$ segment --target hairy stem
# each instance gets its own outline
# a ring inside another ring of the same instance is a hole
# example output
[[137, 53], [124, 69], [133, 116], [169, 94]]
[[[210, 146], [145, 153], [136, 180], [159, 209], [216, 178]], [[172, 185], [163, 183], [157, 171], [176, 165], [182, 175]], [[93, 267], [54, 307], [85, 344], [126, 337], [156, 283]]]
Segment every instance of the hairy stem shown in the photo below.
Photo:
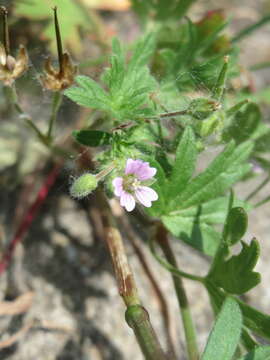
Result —
[[146, 255], [143, 250], [140, 239], [135, 232], [132, 227], [129, 221], [128, 217], [124, 212], [122, 208], [117, 201], [111, 200], [112, 207], [112, 211], [123, 231], [133, 247], [136, 254], [140, 262], [145, 274], [148, 278], [151, 285], [158, 301], [163, 320], [164, 327], [164, 331], [166, 336], [167, 342], [168, 354], [170, 354], [170, 359], [176, 359], [176, 354], [173, 340], [171, 319], [167, 302], [158, 281], [153, 272], [150, 265], [147, 260]]
[[116, 277], [119, 292], [127, 308], [125, 317], [128, 324], [133, 330], [145, 359], [150, 360], [165, 360], [166, 358], [151, 324], [147, 311], [141, 304], [133, 274], [129, 265], [127, 257], [120, 232], [117, 228], [115, 221], [110, 208], [102, 192], [99, 192], [99, 204], [101, 207], [101, 212], [105, 238], [111, 257]]
[[[181, 277], [172, 274], [172, 278], [179, 305], [183, 323], [185, 334], [187, 346], [187, 350], [188, 354], [190, 360], [199, 360], [199, 355], [196, 338], [196, 334], [192, 319], [188, 301]], [[176, 259], [172, 250], [169, 243], [167, 235], [167, 231], [164, 226], [159, 222], [156, 228], [155, 238], [157, 242], [161, 248], [167, 261], [175, 268], [179, 267], [178, 266]]]

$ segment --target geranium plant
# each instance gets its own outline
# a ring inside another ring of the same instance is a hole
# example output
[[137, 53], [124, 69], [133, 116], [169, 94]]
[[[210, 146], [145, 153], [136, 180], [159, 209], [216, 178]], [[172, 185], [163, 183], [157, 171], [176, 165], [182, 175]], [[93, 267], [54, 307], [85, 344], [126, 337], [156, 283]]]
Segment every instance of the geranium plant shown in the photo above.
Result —
[[[247, 228], [248, 211], [256, 207], [269, 204], [269, 193], [258, 203], [252, 202], [253, 196], [269, 182], [270, 127], [264, 120], [251, 84], [235, 89], [233, 81], [240, 76], [237, 42], [268, 21], [267, 17], [231, 38], [225, 31], [228, 21], [222, 11], [210, 11], [197, 22], [185, 15], [194, 1], [142, 1], [132, 0], [132, 7], [145, 33], [139, 36], [133, 44], [125, 45], [116, 37], [101, 47], [104, 52], [101, 62], [105, 67], [99, 76], [82, 75], [88, 64], [80, 67], [80, 75], [67, 53], [62, 51], [61, 32], [55, 7], [54, 17], [58, 46], [59, 69], [54, 69], [48, 59], [40, 82], [41, 86], [52, 92], [52, 112], [45, 132], [23, 110], [17, 95], [15, 70], [21, 60], [19, 75], [26, 70], [27, 52], [21, 48], [16, 65], [11, 65], [6, 31], [0, 66], [7, 98], [33, 134], [47, 150], [48, 154], [59, 166], [86, 147], [92, 150], [88, 168], [85, 164], [70, 186], [70, 195], [76, 199], [98, 199], [98, 206], [104, 230], [104, 235], [115, 271], [119, 292], [126, 306], [125, 320], [133, 330], [145, 358], [154, 360], [179, 358], [172, 348], [162, 349], [158, 335], [154, 330], [147, 312], [147, 304], [142, 304], [121, 236], [121, 223], [117, 215], [119, 204], [127, 214], [144, 223], [149, 249], [160, 265], [171, 273], [184, 329], [186, 342], [186, 356], [191, 360], [270, 359], [270, 346], [266, 345], [270, 338], [270, 317], [245, 303], [241, 296], [260, 283], [260, 274], [254, 270], [260, 253], [259, 241], [254, 239], [249, 242], [243, 241]], [[202, 355], [198, 349], [195, 329], [182, 278], [197, 282], [207, 290], [216, 319]], [[55, 136], [59, 108], [67, 98], [76, 104], [76, 112], [81, 108], [91, 109], [89, 117], [73, 131], [68, 146]], [[179, 240], [209, 258], [209, 271], [204, 277], [189, 273], [179, 268], [174, 246]], [[241, 199], [233, 186], [256, 176], [258, 167], [265, 175], [265, 180], [245, 199]], [[35, 20], [43, 6], [34, 1], [32, 5], [21, 3], [16, 6], [16, 11]], [[216, 157], [202, 170], [197, 170], [198, 159], [215, 150]], [[2, 260], [2, 271], [8, 266], [17, 240], [9, 246]], [[69, 6], [80, 14], [80, 26], [87, 27], [81, 6]], [[64, 38], [69, 44], [74, 30], [69, 29]], [[3, 9], [3, 19], [7, 30], [7, 12]], [[239, 254], [234, 254], [235, 245], [241, 248]], [[57, 1], [60, 13], [66, 9]], [[51, 25], [47, 30], [51, 38]], [[75, 17], [69, 27], [74, 27]]]

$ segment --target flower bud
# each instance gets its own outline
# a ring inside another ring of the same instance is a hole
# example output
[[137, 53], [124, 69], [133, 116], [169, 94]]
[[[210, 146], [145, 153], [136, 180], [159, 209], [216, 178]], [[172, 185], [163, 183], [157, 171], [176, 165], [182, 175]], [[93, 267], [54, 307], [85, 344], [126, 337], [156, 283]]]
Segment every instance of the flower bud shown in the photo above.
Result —
[[195, 126], [196, 130], [200, 135], [201, 137], [205, 137], [209, 136], [214, 133], [221, 129], [223, 125], [224, 115], [222, 114], [218, 114], [214, 113], [206, 119], [197, 123]]
[[192, 100], [189, 106], [188, 110], [188, 114], [199, 120], [201, 120], [205, 119], [210, 116], [213, 112], [219, 109], [220, 105], [218, 102], [205, 98], [199, 98]]
[[95, 175], [94, 175], [90, 173], [86, 173], [77, 178], [73, 183], [70, 189], [70, 193], [72, 197], [80, 199], [88, 195], [94, 190], [96, 189], [98, 185], [98, 181]]

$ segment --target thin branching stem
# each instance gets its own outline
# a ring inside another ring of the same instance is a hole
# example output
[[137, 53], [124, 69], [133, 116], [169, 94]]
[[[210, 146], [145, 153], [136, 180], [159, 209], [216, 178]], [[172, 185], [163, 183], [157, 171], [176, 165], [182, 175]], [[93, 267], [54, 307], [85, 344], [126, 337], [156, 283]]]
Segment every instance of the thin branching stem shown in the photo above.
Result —
[[268, 175], [252, 192], [246, 197], [245, 201], [248, 201], [256, 195], [270, 180], [270, 175]]
[[268, 196], [254, 205], [255, 208], [259, 207], [265, 204], [270, 201], [270, 195]]
[[12, 86], [6, 86], [5, 89], [5, 93], [8, 100], [14, 107], [14, 108], [19, 115], [20, 117], [25, 123], [28, 126], [33, 130], [41, 141], [45, 146], [48, 146], [47, 140], [46, 138], [38, 128], [32, 120], [32, 119], [29, 114], [25, 113], [18, 101], [18, 98], [16, 90], [14, 83]]

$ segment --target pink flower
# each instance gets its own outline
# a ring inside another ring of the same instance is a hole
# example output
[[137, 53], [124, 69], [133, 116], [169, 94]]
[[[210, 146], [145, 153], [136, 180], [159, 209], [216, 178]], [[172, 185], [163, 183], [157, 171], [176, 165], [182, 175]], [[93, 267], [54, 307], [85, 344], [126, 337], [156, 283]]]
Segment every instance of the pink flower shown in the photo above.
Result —
[[114, 190], [114, 194], [120, 198], [120, 203], [128, 212], [132, 211], [135, 207], [137, 201], [146, 207], [152, 207], [152, 201], [156, 201], [158, 199], [158, 195], [152, 188], [142, 185], [144, 181], [152, 179], [156, 173], [156, 168], [150, 167], [148, 162], [143, 162], [142, 160], [138, 160], [128, 159], [126, 163], [125, 174], [121, 177], [116, 177], [113, 181]]

